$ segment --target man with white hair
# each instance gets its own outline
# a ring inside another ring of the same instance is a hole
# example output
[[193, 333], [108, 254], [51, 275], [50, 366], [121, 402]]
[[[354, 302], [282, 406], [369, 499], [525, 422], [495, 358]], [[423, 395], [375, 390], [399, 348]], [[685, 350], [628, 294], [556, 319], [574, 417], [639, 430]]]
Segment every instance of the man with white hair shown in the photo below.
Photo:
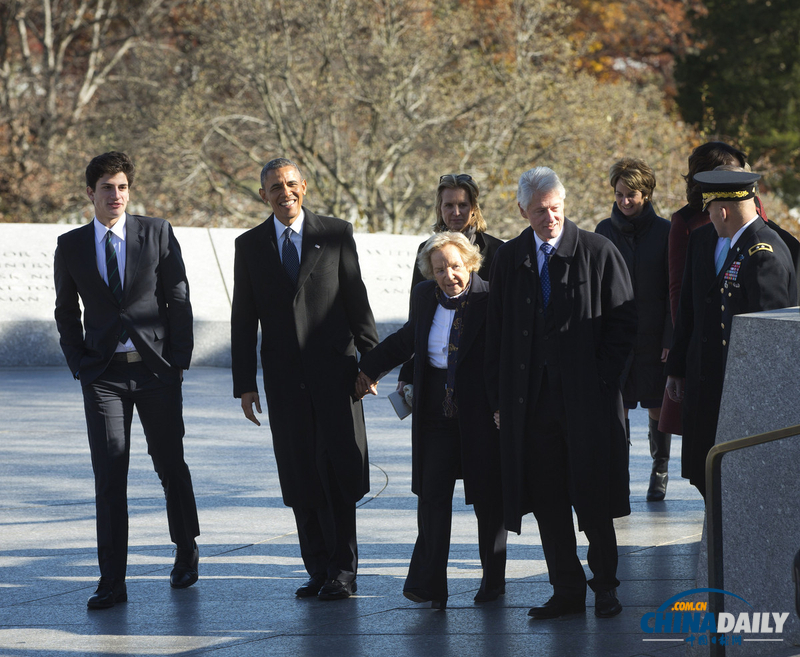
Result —
[[565, 188], [551, 169], [539, 166], [521, 175], [517, 196], [520, 213], [531, 224], [516, 238], [498, 248], [490, 277], [486, 361], [488, 394], [500, 429], [504, 503], [506, 528], [520, 533], [522, 516], [532, 511], [537, 520], [554, 595], [547, 602], [528, 611], [533, 619], [546, 619], [584, 612], [587, 580], [577, 553], [572, 508], [589, 542], [588, 563], [594, 577], [587, 582], [595, 593], [595, 616], [606, 618], [617, 615], [623, 609], [616, 595], [617, 546], [613, 518], [630, 514], [628, 456], [619, 380], [636, 333], [636, 316], [631, 281], [622, 256], [607, 238], [578, 228], [564, 216]]

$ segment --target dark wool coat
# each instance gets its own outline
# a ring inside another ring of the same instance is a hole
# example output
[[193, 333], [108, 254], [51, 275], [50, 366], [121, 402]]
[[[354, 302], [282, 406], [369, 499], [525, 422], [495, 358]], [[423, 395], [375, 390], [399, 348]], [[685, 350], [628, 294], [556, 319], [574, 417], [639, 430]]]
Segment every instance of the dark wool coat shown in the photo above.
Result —
[[[501, 497], [499, 438], [487, 398], [483, 378], [486, 310], [488, 299], [488, 284], [473, 273], [464, 318], [464, 326], [459, 345], [454, 387], [458, 409], [458, 421], [461, 440], [461, 462], [467, 504], [484, 502]], [[414, 366], [412, 414], [412, 491], [418, 495], [430, 495], [431, 491], [421, 491], [422, 474], [425, 467], [424, 446], [421, 442], [421, 402], [428, 393], [423, 383], [428, 354], [428, 339], [437, 303], [435, 297], [436, 281], [424, 281], [413, 290], [409, 320], [400, 330], [390, 336], [362, 358], [359, 366], [370, 378], [375, 379], [413, 356]]]
[[733, 246], [719, 274], [715, 273], [714, 255], [718, 236], [712, 223], [697, 229], [690, 236], [679, 308], [677, 313], [673, 345], [667, 361], [666, 371], [668, 375], [685, 378], [683, 409], [682, 475], [703, 492], [705, 488], [705, 462], [708, 452], [714, 443], [723, 385], [726, 357], [733, 315], [793, 306], [797, 293], [794, 266], [789, 249], [778, 235], [759, 219], [751, 224]]
[[[559, 361], [567, 422], [567, 435], [572, 503], [581, 525], [591, 517], [619, 517], [630, 514], [628, 456], [619, 379], [633, 345], [636, 329], [636, 314], [630, 277], [619, 251], [604, 237], [579, 229], [565, 218], [562, 241], [550, 260], [551, 296], [559, 340], [553, 345]], [[536, 308], [540, 285], [532, 228], [527, 229], [497, 250], [490, 280], [490, 295], [487, 322], [486, 373], [491, 408], [500, 410], [501, 457], [506, 528], [520, 533], [522, 515], [532, 511], [526, 481], [534, 467], [528, 461], [528, 445], [536, 429], [526, 422], [537, 402], [539, 378], [530, 374], [541, 365], [532, 361], [534, 324], [543, 320]]]
[[[488, 280], [492, 262], [496, 251], [503, 243], [503, 241], [486, 233], [475, 233], [475, 245], [479, 247], [482, 258], [481, 265], [477, 273], [484, 281]], [[414, 378], [414, 361], [410, 360], [401, 369], [398, 379], [400, 381], [411, 382]], [[426, 280], [418, 266], [416, 258], [415, 259], [412, 277], [411, 291], [421, 282]], [[417, 255], [421, 252], [427, 240], [419, 245]]]
[[672, 321], [669, 308], [669, 275], [668, 244], [670, 223], [655, 214], [652, 204], [648, 202], [639, 216], [629, 220], [613, 203], [611, 217], [600, 222], [595, 231], [611, 240], [620, 252], [628, 268], [634, 291], [638, 322], [635, 346], [627, 364], [623, 376], [622, 388], [624, 401], [631, 404], [647, 400], [661, 400], [666, 382], [661, 359], [662, 349], [671, 347], [672, 335]]
[[361, 276], [351, 224], [338, 219], [317, 215], [305, 209], [300, 270], [296, 287], [281, 264], [272, 214], [264, 223], [238, 237], [235, 246], [234, 283], [231, 323], [232, 371], [235, 397], [258, 390], [256, 348], [259, 323], [262, 335], [261, 358], [269, 419], [284, 502], [290, 506], [322, 506], [326, 491], [316, 465], [325, 454], [331, 460], [336, 478], [347, 501], [357, 502], [369, 489], [367, 447], [361, 402], [352, 399], [357, 368], [356, 347], [363, 355], [377, 343], [377, 331]]

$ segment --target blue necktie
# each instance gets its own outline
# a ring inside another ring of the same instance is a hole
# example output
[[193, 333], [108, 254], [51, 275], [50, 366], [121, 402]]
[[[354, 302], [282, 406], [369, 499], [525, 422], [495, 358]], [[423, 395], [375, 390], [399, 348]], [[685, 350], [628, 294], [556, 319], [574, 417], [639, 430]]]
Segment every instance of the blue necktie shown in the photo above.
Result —
[[719, 274], [723, 267], [725, 261], [730, 250], [731, 242], [731, 238], [724, 238], [723, 242], [723, 246], [719, 254], [716, 259], [715, 264], [716, 273]]
[[[105, 251], [107, 274], [108, 285], [118, 303], [122, 305], [123, 292], [119, 270], [118, 261], [114, 247], [112, 243], [112, 231], [108, 230], [106, 234], [105, 245]], [[127, 330], [123, 327], [119, 337], [119, 342], [124, 344], [128, 339]]]
[[287, 227], [283, 234], [284, 241], [282, 248], [282, 259], [284, 267], [291, 280], [296, 285], [299, 273], [300, 266], [298, 253], [296, 248], [292, 242], [291, 237], [292, 229]]
[[551, 292], [551, 285], [549, 271], [549, 259], [553, 249], [552, 245], [547, 243], [543, 243], [540, 248], [544, 255], [544, 262], [540, 274], [540, 278], [545, 309], [549, 303]]

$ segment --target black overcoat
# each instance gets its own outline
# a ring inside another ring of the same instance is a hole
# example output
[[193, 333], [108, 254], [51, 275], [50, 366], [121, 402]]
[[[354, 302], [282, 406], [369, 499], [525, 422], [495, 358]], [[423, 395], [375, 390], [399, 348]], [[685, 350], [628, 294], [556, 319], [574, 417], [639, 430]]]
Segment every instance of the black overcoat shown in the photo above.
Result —
[[683, 435], [682, 450], [682, 476], [704, 491], [706, 457], [715, 440], [732, 319], [734, 315], [787, 307], [795, 304], [797, 292], [793, 261], [789, 249], [779, 235], [759, 218], [745, 230], [731, 250], [719, 274], [715, 273], [714, 255], [719, 235], [711, 223], [697, 229], [690, 235], [673, 343], [666, 365], [666, 374], [686, 379], [682, 406]]
[[[461, 463], [467, 504], [500, 498], [500, 459], [499, 438], [487, 397], [483, 378], [486, 310], [488, 299], [488, 284], [473, 273], [464, 318], [464, 326], [459, 345], [454, 387], [458, 409], [458, 422], [461, 440]], [[412, 491], [418, 495], [430, 495], [431, 491], [421, 491], [425, 464], [420, 425], [422, 415], [419, 408], [427, 393], [423, 383], [428, 354], [428, 339], [437, 304], [435, 296], [436, 281], [430, 280], [421, 282], [412, 292], [411, 308], [408, 322], [362, 358], [360, 367], [370, 378], [375, 379], [413, 357], [414, 365], [412, 415]]]
[[[577, 228], [575, 224], [565, 218], [561, 243], [550, 260], [551, 298], [559, 338], [553, 346], [558, 355], [567, 420], [567, 435], [572, 503], [581, 525], [590, 517], [620, 517], [630, 513], [628, 455], [619, 379], [633, 344], [636, 328], [636, 316], [630, 278], [620, 253], [606, 238]], [[527, 425], [537, 402], [539, 380], [529, 370], [540, 365], [532, 361], [534, 322], [543, 321], [538, 315], [536, 300], [540, 287], [532, 228], [527, 229], [497, 250], [490, 280], [490, 295], [487, 324], [486, 373], [491, 408], [500, 410], [501, 457], [506, 528], [520, 533], [522, 516], [533, 509], [526, 480], [534, 470], [526, 447], [535, 428]]]
[[377, 343], [377, 332], [361, 275], [351, 224], [339, 219], [317, 215], [305, 209], [300, 273], [295, 287], [281, 263], [272, 215], [263, 223], [237, 238], [235, 245], [234, 286], [231, 322], [231, 342], [234, 397], [258, 390], [256, 352], [258, 324], [262, 333], [261, 358], [269, 419], [284, 502], [290, 506], [320, 506], [324, 501], [325, 489], [316, 465], [327, 454], [346, 499], [355, 502], [369, 491], [367, 444], [361, 402], [352, 399], [357, 368], [357, 352], [366, 353]]
[[662, 349], [671, 347], [672, 337], [672, 321], [669, 304], [669, 272], [668, 251], [670, 222], [656, 215], [652, 205], [648, 202], [639, 216], [629, 219], [613, 204], [611, 217], [599, 222], [595, 231], [611, 240], [620, 252], [628, 268], [633, 287], [637, 314], [637, 331], [634, 349], [626, 365], [622, 382], [623, 400], [630, 403], [652, 400], [661, 402], [666, 382], [663, 363], [661, 359]]

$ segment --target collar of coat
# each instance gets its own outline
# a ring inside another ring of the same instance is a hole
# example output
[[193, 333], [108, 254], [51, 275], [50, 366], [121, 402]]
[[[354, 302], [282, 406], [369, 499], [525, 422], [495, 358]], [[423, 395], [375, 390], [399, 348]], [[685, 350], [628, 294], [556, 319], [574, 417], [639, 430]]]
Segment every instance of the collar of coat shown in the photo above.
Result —
[[[529, 226], [520, 235], [516, 241], [514, 262], [516, 267], [536, 267], [535, 241], [533, 237], [533, 229]], [[578, 242], [579, 230], [577, 226], [565, 217], [562, 230], [563, 236], [558, 247], [551, 257], [564, 258], [571, 258], [575, 253]]]
[[648, 201], [639, 215], [631, 220], [623, 214], [615, 202], [612, 207], [611, 217], [610, 217], [612, 225], [620, 231], [624, 235], [640, 235], [646, 231], [652, 224], [656, 217], [656, 215], [651, 202]]

